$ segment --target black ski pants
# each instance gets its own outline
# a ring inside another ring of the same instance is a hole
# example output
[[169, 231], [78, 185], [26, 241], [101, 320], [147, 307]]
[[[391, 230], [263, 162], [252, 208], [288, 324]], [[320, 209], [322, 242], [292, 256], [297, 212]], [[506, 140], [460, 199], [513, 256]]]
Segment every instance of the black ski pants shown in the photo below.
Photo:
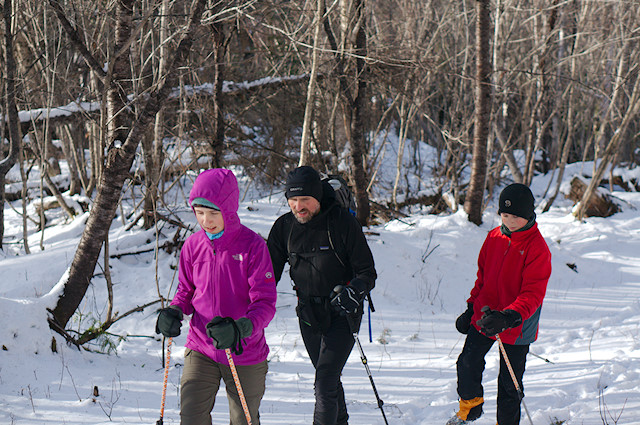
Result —
[[[457, 361], [458, 394], [462, 400], [470, 400], [477, 397], [483, 397], [482, 377], [485, 367], [485, 356], [496, 341], [478, 332], [472, 325], [467, 335], [463, 349]], [[503, 357], [500, 352], [500, 366], [498, 378], [497, 409], [497, 425], [518, 425], [520, 421], [520, 404], [521, 400], [513, 382], [512, 378]], [[503, 344], [509, 360], [517, 379], [520, 388], [523, 389], [522, 380], [525, 369], [526, 357], [529, 351], [529, 345], [515, 345]]]
[[315, 391], [315, 403], [313, 425], [347, 425], [348, 417], [343, 387], [340, 378], [343, 369], [354, 345], [354, 338], [346, 318], [332, 311], [326, 313], [331, 315], [331, 322], [327, 331], [319, 331], [299, 320], [302, 337], [307, 351], [316, 370], [314, 387]]

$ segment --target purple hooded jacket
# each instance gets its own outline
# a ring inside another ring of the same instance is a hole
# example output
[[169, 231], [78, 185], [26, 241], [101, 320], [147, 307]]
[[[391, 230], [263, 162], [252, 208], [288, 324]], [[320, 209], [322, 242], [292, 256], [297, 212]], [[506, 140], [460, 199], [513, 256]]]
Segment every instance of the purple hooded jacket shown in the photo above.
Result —
[[202, 228], [187, 238], [181, 250], [179, 264], [179, 286], [171, 304], [180, 307], [185, 315], [191, 315], [190, 328], [187, 338], [186, 347], [199, 352], [219, 363], [228, 364], [224, 350], [216, 349], [206, 333], [206, 324], [216, 316], [230, 317], [236, 320], [243, 316], [249, 318], [253, 326], [253, 334], [243, 340], [244, 352], [240, 355], [234, 355], [234, 361], [240, 365], [252, 365], [266, 360], [269, 350], [265, 340], [264, 329], [275, 315], [276, 285], [269, 253], [264, 238], [241, 224], [237, 214], [239, 197], [237, 180], [229, 169], [211, 169], [203, 172], [196, 179], [190, 194], [189, 204], [196, 198], [205, 198], [220, 208], [225, 226], [223, 235], [211, 242]]

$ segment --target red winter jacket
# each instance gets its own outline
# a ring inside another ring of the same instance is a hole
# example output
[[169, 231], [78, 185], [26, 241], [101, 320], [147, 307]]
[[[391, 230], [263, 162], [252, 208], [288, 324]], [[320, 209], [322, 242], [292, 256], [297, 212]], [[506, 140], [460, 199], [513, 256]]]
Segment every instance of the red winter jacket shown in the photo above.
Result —
[[521, 314], [523, 322], [520, 326], [505, 331], [500, 334], [502, 341], [507, 344], [525, 345], [534, 342], [537, 338], [539, 317], [548, 282], [551, 272], [551, 254], [545, 241], [538, 229], [537, 222], [530, 229], [512, 233], [510, 237], [503, 234], [499, 227], [492, 230], [487, 236], [479, 254], [477, 279], [467, 302], [473, 303], [474, 311], [471, 322], [480, 331], [476, 323], [482, 316], [482, 306], [488, 306], [493, 310], [511, 309]]

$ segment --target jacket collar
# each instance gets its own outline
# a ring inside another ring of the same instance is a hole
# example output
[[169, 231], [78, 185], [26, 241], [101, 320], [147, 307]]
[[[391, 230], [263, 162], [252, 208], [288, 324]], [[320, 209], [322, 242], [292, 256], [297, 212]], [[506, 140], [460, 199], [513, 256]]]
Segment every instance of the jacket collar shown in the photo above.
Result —
[[503, 234], [501, 225], [501, 234], [506, 237], [512, 239], [510, 240], [517, 241], [524, 240], [531, 236], [531, 235], [537, 231], [538, 227], [537, 222], [534, 221], [530, 227], [524, 230], [520, 230], [513, 232], [509, 235]]

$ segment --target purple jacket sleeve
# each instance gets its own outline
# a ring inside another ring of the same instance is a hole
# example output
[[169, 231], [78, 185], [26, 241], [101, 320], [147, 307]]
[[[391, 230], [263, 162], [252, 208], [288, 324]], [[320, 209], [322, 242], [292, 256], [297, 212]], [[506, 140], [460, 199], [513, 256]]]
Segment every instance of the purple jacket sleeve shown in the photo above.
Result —
[[259, 332], [266, 328], [275, 315], [275, 307], [277, 295], [276, 290], [276, 284], [269, 252], [266, 243], [260, 238], [253, 246], [252, 253], [249, 264], [248, 279], [250, 304], [247, 312], [247, 316], [251, 321], [253, 325], [253, 333]]
[[172, 300], [171, 305], [178, 306], [185, 315], [190, 315], [194, 312], [194, 308], [192, 302], [193, 295], [195, 290], [195, 286], [193, 281], [191, 261], [190, 245], [187, 240], [181, 249], [179, 260], [179, 282], [176, 294]]

